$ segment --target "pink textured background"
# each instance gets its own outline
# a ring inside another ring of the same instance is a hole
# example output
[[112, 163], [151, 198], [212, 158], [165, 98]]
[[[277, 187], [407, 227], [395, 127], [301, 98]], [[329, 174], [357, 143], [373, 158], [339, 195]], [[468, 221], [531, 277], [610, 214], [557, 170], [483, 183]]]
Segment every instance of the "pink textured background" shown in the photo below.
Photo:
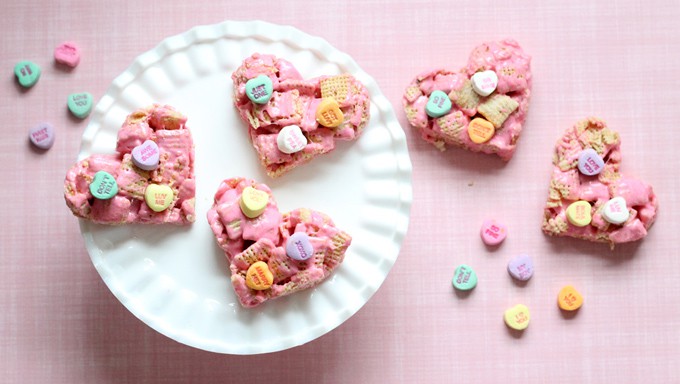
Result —
[[[359, 1], [293, 2], [272, 8], [271, 2], [167, 1], [102, 2], [80, 1], [4, 1], [0, 7], [1, 65], [0, 114], [5, 120], [0, 148], [3, 211], [0, 235], [0, 381], [10, 383], [183, 383], [248, 382], [359, 383], [434, 382], [669, 383], [680, 378], [680, 252], [677, 245], [679, 204], [678, 163], [680, 104], [680, 9], [675, 1], [571, 1], [559, 6], [517, 1]], [[166, 38], [195, 26], [229, 20], [264, 20], [294, 26], [325, 39], [354, 58], [376, 80], [393, 105], [407, 136], [413, 167], [414, 199], [410, 229], [398, 260], [381, 289], [355, 316], [327, 335], [292, 350], [257, 356], [218, 355], [187, 347], [153, 331], [127, 311], [107, 289], [89, 260], [76, 221], [66, 209], [61, 192], [65, 171], [75, 161], [86, 122], [69, 117], [65, 104], [68, 93], [87, 90], [98, 99], [134, 58]], [[416, 74], [431, 67], [463, 65], [477, 42], [512, 36], [533, 56], [534, 92], [528, 119], [514, 159], [507, 165], [495, 158], [452, 149], [442, 154], [418, 139], [407, 124], [400, 105], [401, 92]], [[646, 240], [614, 250], [576, 240], [546, 238], [540, 231], [541, 209], [546, 197], [553, 143], [569, 125], [586, 116], [599, 115], [622, 134], [623, 172], [653, 183], [662, 209]], [[485, 217], [495, 217], [508, 223], [510, 236], [498, 250], [487, 250], [476, 235]], [[506, 261], [523, 251], [535, 258], [537, 273], [525, 287], [514, 284], [505, 271]], [[27, 129], [44, 120], [55, 124], [59, 136], [48, 153], [34, 152], [27, 144]], [[70, 73], [53, 65], [52, 50], [66, 39], [77, 41], [84, 51], [81, 65]], [[554, 304], [558, 290], [565, 284], [573, 284], [585, 295], [585, 305], [574, 318], [565, 318]], [[467, 297], [456, 295], [449, 284], [454, 269], [460, 262], [472, 265], [481, 277], [478, 287]], [[520, 337], [508, 331], [501, 320], [504, 309], [517, 303], [528, 304], [533, 315], [530, 327]], [[42, 79], [28, 92], [16, 85], [11, 68], [22, 58], [36, 61], [43, 69]]]

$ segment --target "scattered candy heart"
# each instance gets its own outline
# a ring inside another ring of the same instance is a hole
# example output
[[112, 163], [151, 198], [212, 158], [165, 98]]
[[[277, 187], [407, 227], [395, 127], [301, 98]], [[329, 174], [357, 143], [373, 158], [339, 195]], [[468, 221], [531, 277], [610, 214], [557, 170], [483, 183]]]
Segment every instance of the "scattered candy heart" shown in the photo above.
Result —
[[562, 310], [569, 311], [573, 311], [578, 309], [582, 306], [583, 302], [583, 296], [572, 286], [569, 285], [562, 288], [558, 295], [558, 305]]
[[148, 205], [150, 209], [156, 212], [160, 212], [166, 210], [170, 205], [174, 199], [174, 194], [172, 189], [167, 185], [149, 184], [146, 188], [144, 195], [146, 204]]
[[623, 224], [629, 219], [630, 213], [627, 207], [626, 201], [623, 197], [619, 196], [611, 199], [604, 204], [601, 213], [603, 218], [608, 222], [614, 224]]
[[507, 236], [507, 228], [504, 224], [499, 222], [495, 220], [487, 220], [483, 222], [480, 233], [482, 239], [485, 244], [492, 246], [500, 244]]
[[14, 70], [15, 75], [20, 85], [26, 88], [32, 87], [38, 80], [40, 76], [41, 72], [40, 67], [36, 64], [30, 61], [21, 61], [15, 65]]
[[344, 122], [344, 116], [341, 110], [340, 110], [338, 102], [333, 98], [324, 98], [319, 104], [316, 111], [316, 119], [319, 124], [326, 127], [333, 128], [337, 127]]
[[526, 329], [528, 327], [530, 320], [530, 315], [529, 310], [527, 306], [522, 304], [518, 304], [513, 307], [506, 310], [504, 314], [504, 320], [507, 326], [513, 329], [518, 331]]
[[592, 218], [591, 213], [592, 208], [590, 203], [584, 200], [580, 200], [569, 205], [566, 211], [566, 215], [569, 222], [573, 225], [579, 227], [583, 227], [591, 223]]
[[495, 72], [491, 70], [476, 73], [471, 77], [472, 87], [475, 92], [481, 96], [487, 96], [494, 92], [497, 86], [498, 82], [498, 78]]
[[587, 148], [579, 153], [578, 164], [578, 168], [581, 173], [588, 176], [592, 176], [601, 173], [604, 168], [604, 161], [595, 150], [591, 148]]
[[436, 118], [440, 117], [450, 112], [452, 107], [452, 103], [448, 96], [445, 92], [438, 90], [434, 90], [430, 95], [428, 101], [426, 105], [426, 114], [431, 117]]
[[132, 162], [139, 168], [143, 170], [149, 171], [153, 170], [157, 168], [159, 163], [160, 153], [158, 146], [154, 141], [150, 140], [146, 140], [144, 143], [134, 148], [131, 152]]
[[273, 275], [269, 269], [267, 264], [262, 261], [257, 261], [251, 265], [248, 269], [246, 273], [246, 285], [250, 288], [254, 290], [265, 290], [271, 287], [273, 283]]
[[54, 129], [52, 125], [48, 123], [41, 123], [29, 131], [29, 138], [32, 144], [39, 148], [44, 150], [48, 149], [53, 145], [55, 138], [55, 133]]
[[277, 137], [277, 144], [280, 151], [287, 154], [290, 154], [298, 152], [305, 148], [308, 142], [307, 139], [302, 132], [300, 127], [296, 125], [290, 125], [282, 128]]
[[98, 171], [94, 176], [93, 181], [89, 184], [89, 189], [92, 195], [96, 198], [101, 200], [105, 200], [113, 198], [117, 194], [118, 190], [118, 186], [114, 177], [109, 173], [105, 171]]
[[314, 253], [314, 249], [310, 241], [307, 233], [303, 232], [296, 232], [290, 236], [286, 243], [286, 252], [288, 256], [296, 260], [301, 261], [309, 259]]
[[255, 218], [261, 215], [265, 210], [269, 200], [269, 196], [267, 192], [256, 189], [251, 186], [244, 188], [240, 200], [240, 207], [244, 215], [249, 218]]
[[68, 96], [68, 100], [67, 104], [69, 109], [73, 115], [79, 118], [84, 118], [88, 116], [92, 108], [93, 104], [93, 98], [91, 94], [86, 92], [80, 93], [74, 93]]
[[254, 103], [259, 104], [265, 104], [269, 101], [273, 94], [273, 84], [271, 80], [268, 76], [264, 75], [260, 75], [256, 77], [247, 81], [245, 86], [246, 88], [246, 94], [249, 99]]
[[473, 289], [477, 284], [477, 277], [475, 271], [469, 266], [464, 264], [457, 267], [454, 274], [452, 281], [453, 287], [459, 290], [464, 291]]
[[75, 67], [79, 64], [80, 58], [80, 52], [79, 48], [75, 43], [71, 42], [63, 42], [55, 48], [54, 53], [54, 58], [58, 63], [66, 65], [70, 67]]
[[510, 275], [514, 278], [521, 281], [526, 281], [530, 279], [533, 275], [534, 269], [533, 261], [531, 257], [527, 255], [519, 255], [509, 261], [507, 268]]
[[491, 139], [495, 133], [495, 129], [494, 125], [490, 122], [482, 118], [476, 118], [469, 122], [468, 129], [468, 134], [472, 142], [479, 144], [484, 143]]

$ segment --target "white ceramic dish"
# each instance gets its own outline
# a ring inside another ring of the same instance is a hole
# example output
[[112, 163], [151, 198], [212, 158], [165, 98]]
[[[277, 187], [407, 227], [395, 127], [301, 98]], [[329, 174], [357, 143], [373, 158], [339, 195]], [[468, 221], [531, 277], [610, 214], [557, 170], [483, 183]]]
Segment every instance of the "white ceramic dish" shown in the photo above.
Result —
[[[294, 28], [261, 22], [230, 22], [201, 26], [165, 40], [153, 49], [139, 56], [129, 68], [116, 78], [93, 112], [90, 123], [84, 133], [79, 160], [95, 153], [114, 153], [117, 130], [128, 113], [154, 102], [170, 104], [188, 116], [195, 142], [197, 191], [196, 202], [197, 221], [188, 227], [131, 225], [116, 227], [97, 225], [81, 220], [81, 231], [93, 263], [112, 293], [136, 316], [155, 330], [179, 342], [208, 351], [235, 354], [257, 354], [287, 349], [310, 341], [334, 329], [358, 311], [379, 288], [396, 260], [408, 225], [411, 200], [411, 167], [404, 134], [389, 103], [373, 80], [349, 57], [318, 37], [312, 37]], [[330, 214], [337, 226], [353, 235], [353, 242], [342, 264], [330, 278], [315, 289], [273, 301], [255, 309], [241, 308], [231, 287], [227, 262], [216, 244], [205, 217], [220, 180], [236, 176], [250, 177], [268, 184], [272, 188], [282, 211], [305, 206]], [[276, 180], [265, 175], [248, 140], [245, 127], [233, 108], [231, 74], [245, 58], [255, 52], [275, 54], [292, 62], [304, 77], [349, 72], [366, 84], [371, 96], [371, 119], [362, 137], [355, 143], [341, 142], [336, 150]]]

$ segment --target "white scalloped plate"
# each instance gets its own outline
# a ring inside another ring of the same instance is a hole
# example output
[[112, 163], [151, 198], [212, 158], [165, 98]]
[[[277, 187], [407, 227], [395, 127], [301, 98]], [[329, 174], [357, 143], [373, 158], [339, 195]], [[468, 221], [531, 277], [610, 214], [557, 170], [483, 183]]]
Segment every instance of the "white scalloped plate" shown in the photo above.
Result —
[[[97, 225], [81, 220], [81, 231], [93, 263], [112, 293], [136, 316], [155, 330], [179, 342], [208, 351], [235, 354], [257, 354], [287, 349], [313, 340], [337, 327], [359, 310], [378, 289], [396, 260], [408, 226], [411, 200], [411, 167], [404, 134], [389, 103], [373, 80], [348, 55], [338, 51], [323, 39], [310, 36], [294, 28], [259, 22], [230, 22], [198, 27], [165, 40], [155, 48], [139, 56], [129, 68], [115, 79], [96, 107], [83, 137], [79, 160], [95, 153], [113, 153], [118, 130], [128, 113], [156, 101], [173, 105], [186, 115], [195, 140], [196, 207], [197, 221], [188, 227], [131, 225], [116, 227]], [[337, 226], [353, 235], [353, 241], [342, 264], [330, 278], [314, 289], [276, 300], [254, 309], [241, 309], [231, 287], [227, 263], [207, 224], [206, 215], [220, 181], [233, 176], [249, 177], [269, 184], [282, 210], [307, 207], [330, 214]], [[275, 181], [265, 175], [247, 138], [246, 129], [233, 108], [231, 74], [245, 58], [255, 52], [275, 54], [292, 62], [303, 76], [311, 77], [327, 74], [351, 73], [366, 85], [371, 95], [371, 120], [361, 138], [355, 143], [341, 142], [334, 152], [320, 157]]]

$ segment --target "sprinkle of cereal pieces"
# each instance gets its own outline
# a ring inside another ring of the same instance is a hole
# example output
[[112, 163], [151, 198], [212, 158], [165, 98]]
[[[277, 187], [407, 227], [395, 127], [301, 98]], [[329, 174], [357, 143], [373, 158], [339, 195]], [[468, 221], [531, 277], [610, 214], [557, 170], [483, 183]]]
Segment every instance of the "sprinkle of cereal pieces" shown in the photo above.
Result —
[[463, 84], [462, 88], [456, 90], [452, 90], [448, 95], [450, 100], [463, 109], [473, 109], [477, 108], [480, 102], [480, 97], [474, 90], [472, 86], [472, 82], [468, 79], [466, 79]]
[[423, 95], [422, 91], [420, 89], [417, 85], [411, 85], [406, 89], [405, 94], [406, 99], [410, 102], [414, 102], [417, 98]]
[[545, 216], [543, 223], [543, 231], [550, 235], [555, 235], [560, 234], [567, 231], [568, 227], [568, 224], [566, 220], [560, 217], [550, 218], [549, 216]]

